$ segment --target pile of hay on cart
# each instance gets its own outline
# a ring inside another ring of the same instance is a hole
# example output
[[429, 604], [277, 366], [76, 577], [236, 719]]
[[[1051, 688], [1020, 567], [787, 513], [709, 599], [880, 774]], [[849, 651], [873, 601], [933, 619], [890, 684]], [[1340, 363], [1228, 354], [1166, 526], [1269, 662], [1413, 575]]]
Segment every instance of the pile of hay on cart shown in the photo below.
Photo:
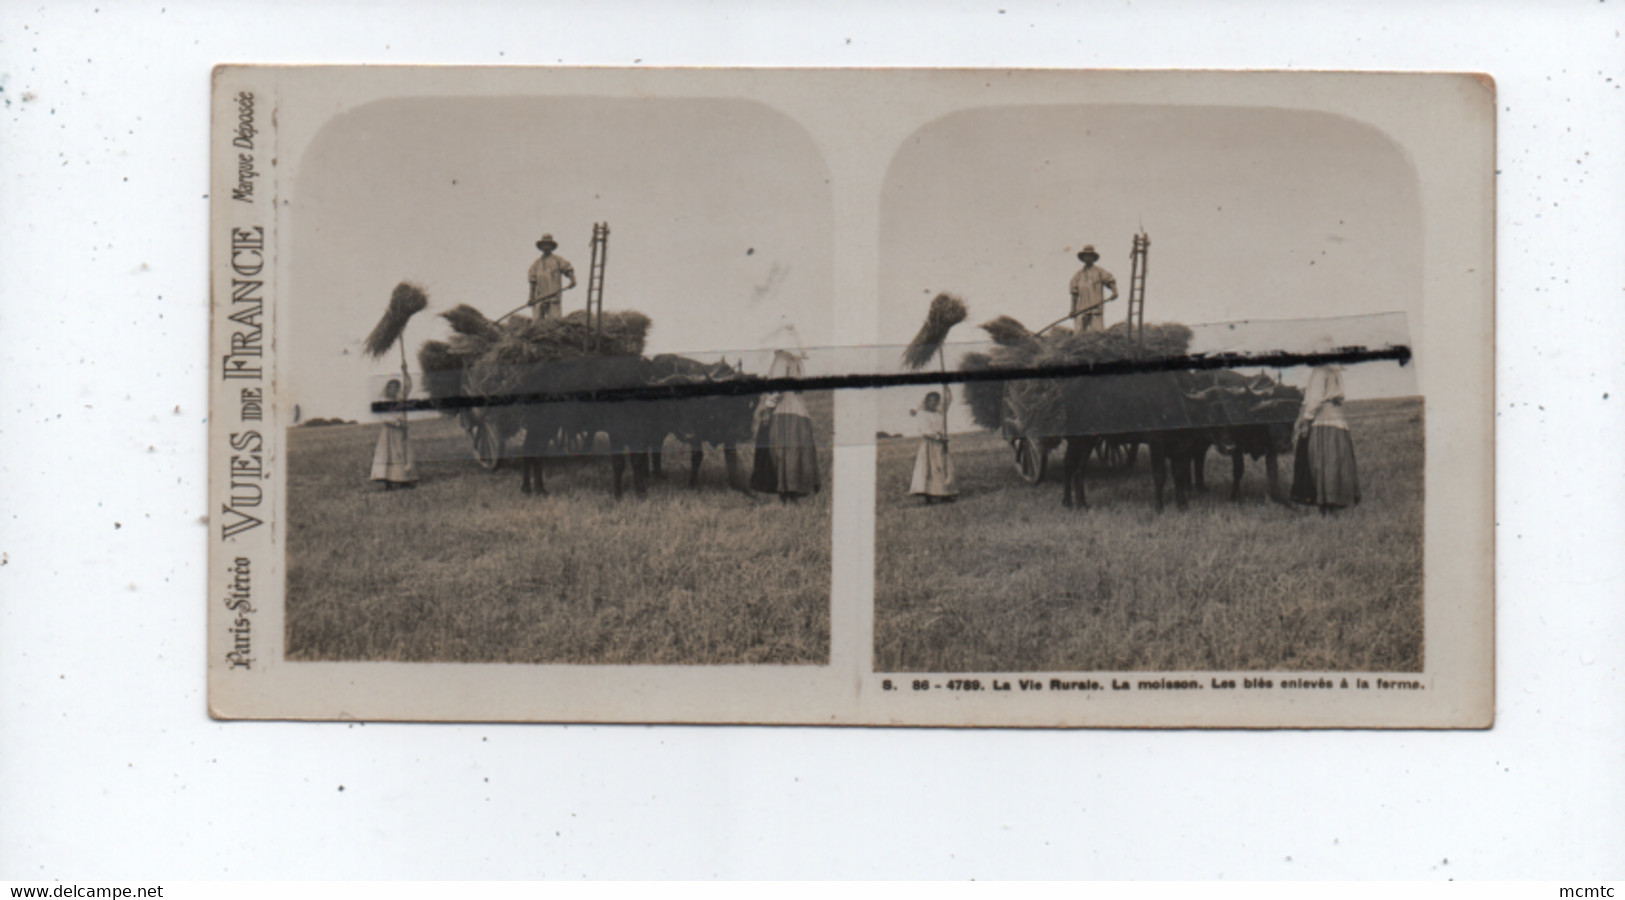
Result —
[[[537, 364], [597, 357], [642, 356], [651, 319], [637, 311], [602, 312], [597, 329], [586, 311], [576, 311], [564, 316], [538, 320], [517, 317], [496, 323], [471, 306], [462, 304], [442, 313], [454, 332], [449, 339], [424, 341], [417, 354], [428, 394], [436, 401], [505, 398], [523, 392], [527, 380]], [[483, 416], [498, 427], [501, 436], [511, 435], [519, 429], [519, 414], [515, 407], [501, 404], [483, 408]], [[443, 407], [448, 415], [468, 415], [469, 407], [457, 402]]]

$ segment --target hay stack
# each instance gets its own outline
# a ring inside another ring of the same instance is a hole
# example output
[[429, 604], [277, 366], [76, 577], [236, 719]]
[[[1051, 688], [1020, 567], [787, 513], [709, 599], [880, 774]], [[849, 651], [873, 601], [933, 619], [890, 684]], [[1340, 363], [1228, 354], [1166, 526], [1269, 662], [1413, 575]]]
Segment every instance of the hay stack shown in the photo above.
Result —
[[531, 366], [546, 359], [536, 348], [514, 333], [506, 333], [466, 368], [467, 393], [474, 396], [492, 397], [512, 393], [518, 390]]
[[1192, 334], [1189, 328], [1178, 324], [1152, 324], [1144, 326], [1138, 339], [1131, 337], [1126, 324], [1120, 323], [1102, 332], [1083, 332], [1057, 331], [1038, 339], [1040, 346], [1033, 363], [1039, 367], [1086, 364], [1093, 365], [1135, 359], [1153, 359], [1185, 356], [1188, 352]]
[[[990, 430], [998, 430], [1001, 425], [1001, 412], [1006, 382], [990, 380], [966, 382], [963, 386], [963, 396], [977, 425]], [[982, 372], [994, 367], [989, 353], [969, 352], [962, 357], [960, 367], [963, 372]]]
[[501, 336], [499, 327], [478, 310], [466, 304], [459, 305], [441, 314], [450, 324], [456, 334], [494, 342]]
[[402, 282], [395, 287], [385, 313], [365, 341], [365, 352], [375, 360], [387, 353], [401, 335], [409, 319], [427, 306], [427, 298], [421, 288], [408, 282]]
[[644, 314], [633, 311], [603, 313], [601, 338], [594, 350], [594, 330], [586, 311], [575, 311], [564, 317], [536, 320], [513, 318], [499, 324], [488, 319], [478, 310], [464, 303], [442, 314], [455, 332], [446, 341], [426, 341], [419, 349], [418, 359], [425, 376], [425, 387], [434, 399], [504, 396], [525, 390], [525, 381], [537, 363], [605, 356], [641, 356], [652, 321]]
[[462, 392], [464, 369], [467, 363], [452, 350], [451, 345], [444, 341], [430, 340], [421, 345], [418, 354], [418, 359], [424, 380], [424, 389], [434, 398], [454, 397]]
[[453, 334], [447, 342], [448, 352], [463, 362], [464, 366], [469, 365], [489, 351], [495, 342], [494, 338], [489, 339], [473, 335], [459, 334]]
[[587, 312], [579, 309], [565, 316], [528, 321], [509, 322], [518, 326], [514, 329], [505, 329], [508, 335], [515, 335], [532, 346], [547, 359], [584, 358], [590, 356], [642, 356], [651, 319], [636, 311], [606, 312], [602, 314], [602, 328], [598, 348], [593, 350], [594, 328]]
[[[1120, 323], [1103, 332], [1075, 332], [1057, 329], [1042, 335], [1033, 335], [1021, 322], [1005, 315], [982, 325], [998, 345], [987, 354], [967, 354], [961, 365], [962, 371], [983, 371], [991, 369], [1029, 369], [1084, 364], [1091, 365], [1128, 360], [1178, 357], [1188, 354], [1192, 334], [1189, 328], [1178, 324], [1145, 325], [1140, 341], [1130, 337], [1127, 326]], [[1015, 414], [1024, 432], [1036, 434], [1057, 434], [1064, 416], [1057, 380], [1028, 379], [1024, 380], [972, 382], [966, 385], [966, 400], [978, 425], [990, 429], [1000, 429], [1010, 411]]]
[[597, 349], [593, 349], [594, 331], [586, 311], [575, 311], [566, 316], [543, 319], [538, 321], [511, 320], [500, 327], [500, 336], [468, 369], [467, 382], [470, 393], [481, 396], [500, 396], [521, 391], [533, 367], [538, 363], [612, 356], [641, 356], [651, 321], [646, 315], [633, 311], [603, 313], [602, 330]]
[[1002, 315], [981, 325], [995, 342], [1004, 347], [1036, 346], [1036, 337], [1021, 322], [1007, 315]]
[[425, 373], [443, 372], [460, 369], [464, 362], [454, 353], [446, 341], [430, 340], [421, 345], [418, 356], [420, 367]]

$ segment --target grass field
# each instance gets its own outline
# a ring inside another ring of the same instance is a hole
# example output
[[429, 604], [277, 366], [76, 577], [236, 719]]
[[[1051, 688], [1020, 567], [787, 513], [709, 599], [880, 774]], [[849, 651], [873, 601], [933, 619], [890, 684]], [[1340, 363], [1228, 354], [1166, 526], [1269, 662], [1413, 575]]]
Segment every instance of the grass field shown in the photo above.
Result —
[[[1058, 481], [1029, 486], [1016, 476], [1009, 447], [993, 433], [956, 436], [951, 444], [961, 492], [958, 503], [926, 507], [906, 493], [917, 440], [883, 439], [878, 454], [875, 656], [878, 671], [1309, 670], [1356, 671], [1420, 671], [1423, 663], [1423, 407], [1420, 398], [1354, 402], [1347, 405], [1363, 496], [1361, 506], [1329, 516], [1264, 501], [1263, 462], [1249, 463], [1240, 503], [1229, 501], [1230, 460], [1208, 455], [1209, 493], [1196, 495], [1188, 511], [1152, 512], [1151, 479], [1144, 451], [1134, 471], [1105, 473], [1091, 464], [1087, 510], [1065, 510]], [[1282, 459], [1282, 489], [1290, 485], [1291, 459]], [[1052, 479], [1059, 475], [1060, 450], [1052, 455]]]
[[805, 395], [819, 438], [824, 491], [793, 505], [728, 490], [721, 452], [708, 454], [697, 493], [687, 488], [688, 455], [671, 444], [666, 461], [667, 481], [654, 483], [647, 498], [612, 499], [607, 459], [549, 460], [546, 497], [522, 496], [517, 468], [484, 471], [473, 462], [468, 439], [452, 420], [413, 422], [410, 436], [419, 459], [419, 486], [387, 493], [367, 480], [378, 425], [292, 428], [288, 431], [287, 652], [290, 659], [626, 664], [827, 664], [829, 652], [831, 502], [829, 437], [833, 410], [829, 395]]

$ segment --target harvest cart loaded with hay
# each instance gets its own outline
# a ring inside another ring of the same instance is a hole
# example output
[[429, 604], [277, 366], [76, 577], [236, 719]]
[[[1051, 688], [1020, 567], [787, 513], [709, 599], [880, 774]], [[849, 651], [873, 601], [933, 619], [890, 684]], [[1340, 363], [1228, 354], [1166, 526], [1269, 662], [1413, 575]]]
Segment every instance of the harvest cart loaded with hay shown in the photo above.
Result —
[[[1090, 454], [1109, 466], [1132, 466], [1142, 443], [1150, 449], [1157, 508], [1161, 508], [1166, 465], [1172, 468], [1176, 502], [1183, 507], [1190, 487], [1205, 488], [1204, 459], [1209, 448], [1233, 458], [1232, 497], [1238, 494], [1245, 457], [1267, 459], [1271, 496], [1277, 496], [1277, 454], [1289, 450], [1292, 428], [1302, 403], [1302, 393], [1263, 374], [1248, 375], [1228, 370], [1162, 370], [1157, 361], [1177, 360], [1189, 355], [1193, 331], [1181, 324], [1144, 324], [1145, 263], [1149, 241], [1144, 234], [1135, 236], [1127, 320], [1100, 331], [1066, 328], [1071, 315], [1034, 332], [1012, 317], [1002, 315], [982, 325], [995, 345], [989, 352], [966, 353], [959, 366], [966, 373], [1010, 370], [1011, 377], [968, 380], [964, 393], [976, 424], [1000, 433], [1012, 446], [1017, 472], [1034, 485], [1046, 478], [1049, 453], [1065, 442], [1063, 501], [1069, 506], [1084, 504], [1083, 474]], [[1094, 374], [1089, 367], [1134, 362], [1152, 363], [1147, 370], [1121, 374]], [[1056, 370], [1079, 374], [1045, 375]]]
[[[743, 489], [737, 469], [736, 445], [749, 439], [754, 399], [747, 393], [659, 401], [623, 398], [613, 402], [582, 400], [527, 402], [526, 398], [541, 395], [593, 396], [601, 392], [624, 394], [646, 388], [752, 378], [723, 362], [710, 364], [668, 354], [647, 360], [643, 355], [651, 320], [639, 311], [604, 311], [603, 290], [609, 226], [599, 222], [593, 228], [586, 308], [563, 315], [530, 315], [531, 301], [493, 320], [466, 303], [441, 313], [453, 332], [449, 339], [424, 341], [417, 355], [431, 403], [462, 425], [479, 465], [492, 470], [502, 465], [510, 439], [523, 434], [523, 490], [541, 492], [540, 456], [599, 452], [598, 437], [607, 434], [618, 496], [624, 462], [632, 462], [635, 489], [641, 494], [649, 462], [658, 476], [660, 444], [671, 434], [694, 450], [690, 486], [696, 486], [701, 448], [705, 442], [726, 449], [730, 485]], [[374, 358], [399, 344], [404, 374], [406, 321], [429, 304], [422, 288], [404, 282], [396, 287], [384, 317], [366, 343]]]
[[[493, 321], [471, 305], [461, 304], [441, 313], [454, 333], [446, 340], [428, 340], [419, 347], [418, 359], [431, 402], [458, 421], [470, 439], [476, 461], [490, 470], [501, 465], [510, 439], [523, 434], [524, 446], [519, 455], [525, 493], [543, 493], [541, 460], [544, 456], [606, 454], [613, 465], [615, 494], [620, 497], [623, 466], [632, 464], [634, 491], [643, 494], [649, 475], [660, 476], [660, 449], [669, 435], [691, 449], [690, 487], [696, 487], [702, 447], [708, 443], [725, 451], [729, 486], [748, 491], [739, 470], [737, 448], [750, 440], [755, 397], [751, 391], [662, 399], [626, 397], [644, 388], [758, 380], [725, 362], [708, 363], [673, 355], [643, 356], [651, 319], [638, 311], [603, 311], [600, 307], [536, 319], [508, 316]], [[551, 394], [594, 395], [602, 391], [619, 399], [525, 402], [527, 397]]]

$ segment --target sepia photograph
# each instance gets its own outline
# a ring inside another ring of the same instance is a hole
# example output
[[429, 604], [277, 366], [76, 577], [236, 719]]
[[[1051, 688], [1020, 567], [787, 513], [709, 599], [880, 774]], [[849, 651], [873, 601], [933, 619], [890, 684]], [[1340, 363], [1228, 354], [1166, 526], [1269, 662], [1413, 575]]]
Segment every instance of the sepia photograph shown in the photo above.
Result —
[[[1317, 112], [1243, 107], [1072, 106], [968, 111], [929, 123], [901, 148], [888, 171], [881, 215], [881, 329], [899, 343], [917, 326], [910, 362], [948, 371], [1006, 372], [1115, 362], [1153, 367], [1192, 356], [1294, 354], [1303, 361], [1085, 377], [1036, 377], [887, 392], [877, 456], [875, 665], [879, 671], [1422, 671], [1424, 660], [1424, 401], [1413, 373], [1430, 361], [1409, 355], [1423, 319], [1422, 212], [1416, 170], [1393, 139], [1354, 119]], [[1387, 358], [1350, 360], [1383, 349]]]
[[0, 871], [23, 893], [219, 894], [222, 879], [403, 895], [462, 880], [541, 881], [823, 879], [1090, 882], [1103, 891], [1261, 896], [1374, 879], [1430, 895], [1480, 881], [1494, 894], [1599, 895], [1623, 857], [1625, 481], [1615, 475], [1625, 430], [1625, 253], [1625, 4], [1040, 3], [672, 4], [175, 4], [10, 4], [0, 26], [15, 63], [0, 72], [0, 229], [5, 513], [0, 531]]

